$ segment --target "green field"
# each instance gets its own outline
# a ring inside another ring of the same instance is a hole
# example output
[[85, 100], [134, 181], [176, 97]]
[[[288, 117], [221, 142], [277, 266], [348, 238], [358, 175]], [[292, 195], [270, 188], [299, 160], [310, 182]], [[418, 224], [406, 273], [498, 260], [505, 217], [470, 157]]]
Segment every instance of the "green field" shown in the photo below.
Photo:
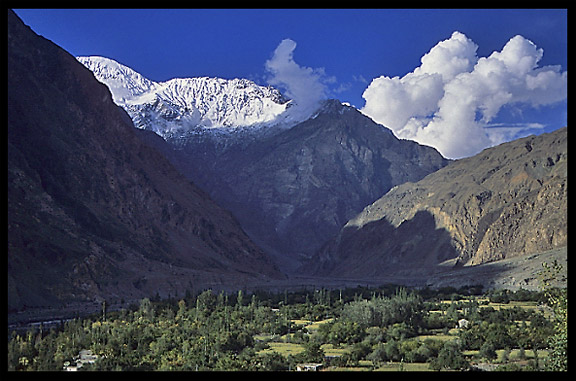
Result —
[[265, 353], [276, 352], [282, 355], [282, 356], [293, 355], [303, 352], [304, 348], [302, 345], [293, 343], [277, 342], [268, 342], [269, 348], [261, 350], [259, 353]]

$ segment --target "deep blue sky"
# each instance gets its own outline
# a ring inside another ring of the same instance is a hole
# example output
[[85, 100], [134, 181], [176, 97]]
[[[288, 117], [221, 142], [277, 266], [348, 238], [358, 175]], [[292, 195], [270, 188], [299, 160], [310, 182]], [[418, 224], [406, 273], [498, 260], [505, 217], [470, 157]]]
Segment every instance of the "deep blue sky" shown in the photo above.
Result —
[[324, 67], [326, 75], [335, 77], [338, 85], [351, 86], [347, 92], [336, 95], [343, 101], [349, 101], [361, 108], [363, 104], [361, 95], [366, 86], [360, 79], [370, 80], [380, 75], [401, 76], [411, 71], [420, 64], [420, 58], [439, 41], [449, 38], [453, 31], [459, 30], [479, 45], [478, 56], [486, 56], [495, 50], [500, 50], [511, 37], [520, 33], [545, 51], [540, 65], [559, 64], [566, 70], [567, 60], [567, 10], [462, 10], [388, 9], [284, 10], [280, 9], [264, 10], [252, 9], [218, 10], [104, 9], [19, 9], [15, 12], [37, 33], [53, 41], [74, 55], [100, 55], [112, 58], [136, 70], [148, 78], [158, 81], [187, 76], [216, 76], [225, 78], [244, 77], [264, 82], [265, 73], [264, 64], [282, 39], [290, 38], [298, 44], [294, 54], [295, 61], [301, 65], [315, 68]]
[[[161, 81], [176, 77], [211, 76], [227, 78], [244, 77], [266, 85], [267, 74], [265, 64], [281, 41], [288, 38], [297, 43], [293, 59], [301, 66], [324, 69], [326, 76], [333, 78], [329, 84], [330, 96], [353, 104], [359, 108], [365, 106], [362, 94], [372, 79], [383, 75], [400, 77], [420, 66], [420, 58], [439, 42], [449, 38], [454, 31], [460, 31], [477, 44], [479, 57], [484, 57], [501, 48], [515, 35], [522, 35], [544, 50], [544, 55], [539, 65], [562, 65], [562, 71], [567, 70], [567, 10], [514, 10], [380, 9], [306, 9], [302, 10], [290, 9], [239, 9], [233, 10], [183, 9], [173, 10], [151, 9], [140, 10], [132, 9], [15, 9], [16, 13], [37, 33], [51, 40], [74, 55], [100, 55], [114, 59], [134, 69], [149, 79]], [[557, 128], [566, 123], [565, 101], [562, 106], [544, 110], [524, 110], [523, 122], [538, 122]], [[513, 120], [515, 115], [507, 115], [504, 109], [500, 118]]]

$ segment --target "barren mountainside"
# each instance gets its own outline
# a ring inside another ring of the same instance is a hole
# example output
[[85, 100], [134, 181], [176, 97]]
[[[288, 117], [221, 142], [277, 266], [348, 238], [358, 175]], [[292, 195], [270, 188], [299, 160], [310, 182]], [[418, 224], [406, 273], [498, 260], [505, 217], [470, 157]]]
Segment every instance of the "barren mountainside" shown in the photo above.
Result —
[[95, 72], [96, 77], [111, 88], [116, 103], [125, 108], [138, 128], [154, 131], [164, 138], [167, 144], [150, 138], [147, 142], [160, 149], [182, 173], [207, 192], [221, 205], [232, 211], [247, 232], [260, 246], [274, 255], [284, 270], [290, 272], [304, 259], [308, 258], [340, 229], [351, 218], [394, 186], [407, 181], [416, 181], [448, 163], [435, 149], [410, 141], [397, 139], [389, 129], [376, 123], [355, 109], [336, 100], [325, 100], [302, 121], [298, 106], [286, 99], [274, 88], [259, 86], [248, 80], [229, 80], [214, 78], [180, 78], [161, 83], [149, 81], [131, 69], [112, 60], [100, 57], [78, 57], [79, 61]]
[[338, 100], [327, 100], [315, 116], [286, 130], [243, 146], [217, 153], [212, 156], [203, 154], [206, 144], [191, 141], [179, 152], [188, 155], [183, 164], [183, 171], [222, 205], [232, 211], [254, 240], [275, 255], [288, 272], [294, 270], [293, 266], [308, 258], [328, 240], [334, 236], [347, 221], [394, 186], [407, 181], [416, 181], [449, 163], [434, 149], [410, 141], [397, 139], [387, 128], [374, 122], [354, 108], [343, 105]]
[[316, 274], [348, 276], [373, 276], [400, 270], [407, 272], [418, 270], [431, 271], [440, 264], [475, 265], [559, 248], [567, 245], [567, 127], [549, 133], [523, 138], [485, 150], [476, 156], [456, 161], [415, 183], [406, 183], [395, 187], [348, 222], [338, 237], [323, 249], [314, 259]]
[[113, 103], [109, 90], [72, 56], [51, 42], [34, 34], [13, 12], [8, 11], [8, 266], [9, 308], [55, 304], [70, 301], [112, 300], [138, 298], [158, 293], [162, 295], [182, 293], [187, 289], [224, 283], [233, 284], [282, 277], [269, 258], [249, 239], [231, 214], [215, 204], [209, 196], [187, 180], [157, 151], [142, 143], [128, 115]]
[[434, 278], [437, 285], [472, 284], [479, 273], [495, 279], [498, 271], [512, 275], [521, 265], [528, 280], [541, 259], [567, 255], [567, 127], [539, 136], [530, 136], [484, 150], [476, 156], [455, 161], [447, 160], [434, 148], [396, 137], [392, 131], [353, 108], [333, 99], [320, 102], [317, 109], [300, 113], [297, 105], [270, 86], [260, 86], [247, 79], [179, 78], [157, 83], [114, 61], [103, 57], [75, 57], [34, 32], [9, 9], [7, 30], [8, 256], [8, 309], [19, 312], [30, 307], [60, 307], [66, 304], [131, 301], [156, 295], [167, 297], [205, 289], [283, 288], [310, 284], [334, 287], [344, 284], [387, 282], [424, 285]]

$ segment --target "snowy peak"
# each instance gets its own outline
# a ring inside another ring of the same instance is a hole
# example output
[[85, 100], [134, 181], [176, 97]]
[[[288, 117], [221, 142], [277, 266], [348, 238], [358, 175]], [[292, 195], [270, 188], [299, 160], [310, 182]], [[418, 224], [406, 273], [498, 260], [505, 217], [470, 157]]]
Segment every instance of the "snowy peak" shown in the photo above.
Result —
[[161, 84], [156, 94], [161, 100], [178, 107], [194, 109], [198, 112], [202, 120], [202, 125], [206, 127], [238, 127], [270, 122], [285, 110], [287, 100], [274, 88], [260, 86], [251, 81], [244, 79], [234, 79], [230, 80], [218, 78], [200, 77], [202, 78], [176, 78]]
[[112, 93], [114, 101], [117, 105], [122, 105], [144, 94], [154, 90], [158, 84], [145, 78], [141, 75], [130, 68], [110, 59], [103, 57], [94, 56], [90, 57], [77, 57], [78, 61], [92, 71], [97, 79], [108, 86]]
[[127, 111], [135, 123], [136, 127], [154, 131], [165, 138], [182, 136], [204, 130], [216, 129], [230, 131], [237, 129], [242, 130], [246, 127], [257, 128], [283, 123], [291, 119], [285, 112], [292, 103], [277, 90], [269, 86], [260, 86], [247, 79], [227, 79], [203, 77], [189, 78], [176, 78], [163, 82], [153, 82], [128, 67], [108, 58], [92, 56], [76, 58], [92, 71], [97, 79], [108, 86], [116, 103]]

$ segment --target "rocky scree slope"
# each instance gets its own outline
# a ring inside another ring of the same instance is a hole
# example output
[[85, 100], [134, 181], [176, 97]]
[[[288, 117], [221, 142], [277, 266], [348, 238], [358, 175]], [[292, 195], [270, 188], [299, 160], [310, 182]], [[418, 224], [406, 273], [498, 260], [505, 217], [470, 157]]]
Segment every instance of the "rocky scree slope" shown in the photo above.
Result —
[[314, 268], [316, 275], [372, 277], [397, 271], [412, 273], [436, 271], [442, 262], [452, 265], [474, 265], [556, 249], [567, 245], [567, 127], [552, 132], [524, 138], [487, 149], [476, 156], [456, 161], [415, 183], [406, 183], [395, 187], [348, 222], [337, 238], [320, 251], [308, 268]]

